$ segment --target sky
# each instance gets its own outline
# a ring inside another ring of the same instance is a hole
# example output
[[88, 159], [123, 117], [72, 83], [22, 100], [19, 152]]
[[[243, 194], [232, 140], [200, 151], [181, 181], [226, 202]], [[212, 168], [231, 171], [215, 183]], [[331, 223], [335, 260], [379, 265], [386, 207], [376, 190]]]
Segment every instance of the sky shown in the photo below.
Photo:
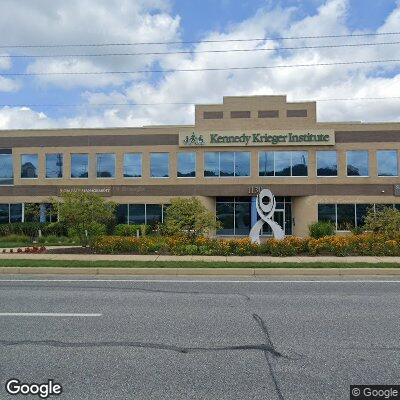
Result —
[[[400, 97], [400, 61], [357, 64], [265, 69], [182, 72], [176, 69], [195, 69], [338, 63], [374, 60], [400, 60], [400, 0], [123, 0], [0, 0], [0, 129], [24, 129], [68, 127], [107, 127], [194, 123], [194, 103], [220, 103], [225, 95], [287, 95], [289, 101], [343, 99], [360, 99], [343, 101], [321, 101], [317, 107], [319, 121], [400, 121]], [[322, 38], [320, 36], [371, 34], [379, 35]], [[227, 40], [256, 38], [265, 40], [233, 42]], [[103, 74], [112, 71], [125, 71], [129, 74]], [[364, 100], [373, 97], [386, 97], [380, 100]], [[155, 42], [160, 44], [126, 44]], [[93, 44], [97, 46], [69, 46]], [[104, 46], [111, 43], [124, 45]]]

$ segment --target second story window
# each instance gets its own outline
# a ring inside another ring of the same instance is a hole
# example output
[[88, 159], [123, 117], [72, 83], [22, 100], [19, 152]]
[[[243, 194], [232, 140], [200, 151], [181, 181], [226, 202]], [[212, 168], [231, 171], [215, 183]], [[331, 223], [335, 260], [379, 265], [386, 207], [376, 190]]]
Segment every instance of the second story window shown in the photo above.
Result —
[[205, 152], [204, 157], [204, 177], [245, 177], [250, 176], [250, 152]]
[[21, 157], [21, 178], [38, 178], [39, 165], [38, 154], [22, 154]]
[[155, 178], [164, 178], [169, 177], [169, 153], [164, 152], [162, 153], [150, 153], [150, 177]]
[[96, 155], [96, 174], [97, 178], [115, 178], [115, 154], [111, 153], [99, 153], [97, 154]]
[[142, 154], [140, 153], [125, 153], [124, 156], [123, 172], [123, 176], [126, 178], [138, 178], [142, 176]]
[[76, 154], [71, 154], [71, 178], [88, 178], [89, 164], [89, 158], [87, 153], [74, 153]]
[[397, 150], [381, 150], [377, 152], [377, 170], [378, 176], [398, 176], [398, 157]]
[[347, 176], [365, 176], [365, 177], [369, 175], [369, 160], [368, 151], [364, 150], [360, 151], [347, 151], [346, 156], [347, 154]]
[[13, 183], [13, 158], [12, 154], [0, 154], [0, 185], [12, 185]]
[[53, 154], [46, 154], [46, 178], [62, 178], [63, 176], [63, 155], [60, 153], [55, 153]]
[[337, 176], [338, 174], [337, 151], [317, 151], [316, 154], [317, 172], [317, 176], [321, 177], [330, 176]]
[[196, 153], [192, 152], [179, 152], [177, 155], [177, 176], [180, 177], [190, 178], [196, 176]]
[[308, 151], [267, 151], [265, 152], [259, 152], [259, 176], [308, 176]]

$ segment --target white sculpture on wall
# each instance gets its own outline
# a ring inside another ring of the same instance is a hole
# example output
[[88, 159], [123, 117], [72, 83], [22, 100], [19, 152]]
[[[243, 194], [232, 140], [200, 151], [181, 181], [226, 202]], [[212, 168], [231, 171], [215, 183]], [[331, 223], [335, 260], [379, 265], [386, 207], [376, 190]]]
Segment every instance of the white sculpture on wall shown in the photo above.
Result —
[[[253, 243], [260, 243], [260, 236], [262, 228], [265, 222], [271, 227], [273, 234], [274, 238], [279, 240], [284, 238], [285, 234], [281, 226], [276, 222], [272, 220], [275, 211], [276, 205], [276, 201], [274, 196], [269, 189], [262, 189], [258, 195], [256, 201], [256, 206], [257, 212], [260, 218], [254, 225], [251, 230], [249, 236]], [[266, 197], [270, 198], [268, 204], [264, 204], [262, 200]]]

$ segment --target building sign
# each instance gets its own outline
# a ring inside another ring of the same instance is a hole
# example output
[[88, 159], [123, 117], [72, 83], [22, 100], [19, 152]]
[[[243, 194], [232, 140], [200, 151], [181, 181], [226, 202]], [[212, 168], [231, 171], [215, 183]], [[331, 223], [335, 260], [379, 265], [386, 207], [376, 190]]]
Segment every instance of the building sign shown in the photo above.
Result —
[[100, 195], [105, 196], [111, 196], [112, 192], [111, 187], [98, 187], [94, 186], [92, 187], [65, 187], [59, 188], [59, 193], [60, 195], [64, 193], [91, 193]]
[[222, 146], [282, 146], [329, 145], [335, 145], [335, 134], [333, 130], [272, 130], [265, 132], [240, 132], [236, 131], [230, 132], [196, 132], [192, 131], [179, 133], [179, 145], [182, 147]]

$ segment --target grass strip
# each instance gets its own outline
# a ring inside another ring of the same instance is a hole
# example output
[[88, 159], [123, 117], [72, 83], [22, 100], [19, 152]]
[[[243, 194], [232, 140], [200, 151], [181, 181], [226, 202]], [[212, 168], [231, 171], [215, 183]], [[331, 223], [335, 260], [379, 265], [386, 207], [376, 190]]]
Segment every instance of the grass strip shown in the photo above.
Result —
[[263, 262], [224, 262], [218, 261], [214, 262], [198, 261], [107, 261], [103, 260], [95, 261], [57, 260], [42, 260], [20, 259], [0, 259], [0, 267], [40, 267], [73, 268], [400, 268], [400, 263], [383, 262], [379, 263], [353, 262], [306, 262], [302, 263], [290, 262], [275, 262], [271, 263]]

